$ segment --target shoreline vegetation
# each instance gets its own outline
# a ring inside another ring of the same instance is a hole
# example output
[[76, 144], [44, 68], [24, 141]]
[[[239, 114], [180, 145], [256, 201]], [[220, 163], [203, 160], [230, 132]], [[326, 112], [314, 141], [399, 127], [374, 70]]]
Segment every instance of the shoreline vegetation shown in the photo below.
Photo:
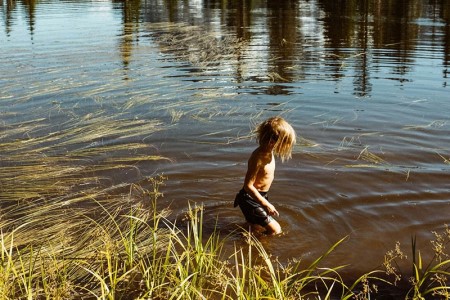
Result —
[[369, 299], [383, 297], [383, 292], [395, 293], [394, 299], [433, 299], [449, 297], [447, 282], [449, 260], [444, 250], [450, 239], [450, 228], [443, 234], [436, 234], [436, 240], [432, 242], [435, 258], [427, 267], [413, 241], [412, 274], [410, 278], [404, 277], [397, 263], [406, 258], [399, 245], [385, 255], [385, 260], [380, 269], [370, 271], [349, 282], [341, 274], [346, 266], [326, 267], [326, 259], [346, 238], [339, 240], [322, 255], [308, 265], [294, 258], [288, 264], [283, 264], [266, 252], [263, 245], [255, 235], [242, 230], [242, 237], [246, 242], [244, 247], [235, 245], [233, 254], [225, 254], [223, 247], [228, 241], [216, 231], [206, 237], [202, 226], [204, 206], [189, 205], [181, 227], [169, 220], [170, 211], [166, 210], [158, 211], [156, 207], [157, 200], [161, 195], [159, 188], [166, 178], [160, 176], [149, 179], [152, 189], [147, 189], [131, 184], [127, 193], [111, 195], [109, 189], [93, 195], [85, 195], [70, 203], [48, 201], [44, 202], [27, 200], [10, 207], [2, 207], [0, 243], [1, 247], [0, 284], [0, 299], [349, 299]]
[[132, 169], [139, 171], [139, 162], [151, 162], [170, 159], [157, 154], [150, 155], [157, 150], [140, 141], [143, 132], [147, 135], [165, 129], [159, 121], [119, 120], [93, 115], [89, 117], [71, 119], [61, 125], [49, 125], [46, 118], [2, 126], [0, 148], [2, 168], [0, 179], [0, 299], [267, 299], [371, 299], [375, 297], [420, 299], [427, 298], [446, 298], [450, 297], [448, 281], [450, 260], [445, 251], [450, 239], [450, 230], [447, 226], [445, 233], [435, 233], [436, 240], [432, 241], [433, 261], [425, 262], [413, 238], [412, 243], [413, 252], [407, 268], [400, 268], [407, 259], [398, 245], [387, 253], [379, 269], [360, 274], [344, 275], [347, 265], [327, 266], [327, 259], [347, 238], [339, 240], [317, 259], [309, 263], [294, 257], [284, 264], [267, 252], [257, 236], [240, 229], [241, 244], [234, 243], [234, 250], [227, 254], [223, 245], [230, 243], [229, 236], [221, 236], [218, 230], [206, 234], [203, 228], [203, 205], [188, 204], [185, 217], [176, 221], [171, 221], [169, 208], [157, 208], [161, 195], [160, 188], [167, 179], [162, 175], [142, 176], [138, 184], [130, 182], [113, 183], [107, 175]]

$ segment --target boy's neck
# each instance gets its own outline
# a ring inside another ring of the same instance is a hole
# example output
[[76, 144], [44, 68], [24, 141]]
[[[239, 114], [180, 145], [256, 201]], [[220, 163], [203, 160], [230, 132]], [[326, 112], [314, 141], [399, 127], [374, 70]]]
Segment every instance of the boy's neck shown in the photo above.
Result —
[[261, 146], [259, 147], [260, 151], [261, 152], [268, 155], [273, 155], [273, 146], [269, 145], [265, 146]]

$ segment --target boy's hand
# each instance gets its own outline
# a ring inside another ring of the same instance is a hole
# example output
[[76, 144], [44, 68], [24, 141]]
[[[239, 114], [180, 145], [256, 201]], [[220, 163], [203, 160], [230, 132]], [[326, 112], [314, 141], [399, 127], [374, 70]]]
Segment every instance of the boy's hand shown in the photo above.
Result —
[[271, 203], [267, 203], [267, 206], [266, 207], [269, 215], [274, 216], [279, 216], [279, 214], [277, 210], [275, 208]]

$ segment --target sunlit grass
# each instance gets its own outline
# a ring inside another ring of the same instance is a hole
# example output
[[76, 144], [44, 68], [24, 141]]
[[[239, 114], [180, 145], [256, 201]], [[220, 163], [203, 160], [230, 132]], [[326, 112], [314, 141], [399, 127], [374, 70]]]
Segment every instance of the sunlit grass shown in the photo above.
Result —
[[23, 131], [16, 131], [0, 144], [2, 152], [1, 197], [0, 239], [1, 247], [0, 291], [2, 299], [29, 298], [66, 299], [91, 297], [102, 299], [136, 298], [143, 299], [237, 299], [261, 298], [296, 299], [305, 295], [319, 295], [324, 289], [326, 295], [335, 290], [344, 295], [353, 295], [339, 276], [340, 267], [323, 269], [318, 266], [341, 242], [336, 243], [330, 250], [312, 264], [304, 267], [297, 261], [286, 266], [270, 255], [259, 241], [249, 233], [244, 233], [247, 240], [246, 246], [236, 246], [231, 256], [223, 251], [227, 238], [216, 232], [206, 237], [203, 232], [203, 206], [188, 207], [184, 224], [175, 224], [168, 220], [169, 211], [156, 209], [157, 200], [161, 195], [158, 187], [165, 182], [163, 177], [146, 178], [147, 187], [124, 183], [103, 186], [101, 172], [128, 167], [133, 168], [135, 163], [143, 161], [166, 160], [163, 156], [152, 153], [155, 149], [145, 143], [127, 142], [112, 144], [103, 141], [138, 135], [143, 127], [147, 134], [161, 129], [158, 122], [127, 121], [119, 122], [93, 115], [85, 121], [69, 120], [68, 124], [77, 125], [56, 131], [46, 130], [46, 120], [37, 120], [36, 124], [23, 124]]
[[[112, 198], [105, 202], [92, 199], [91, 208], [71, 209], [69, 214], [64, 215], [54, 207], [40, 207], [41, 211], [51, 210], [53, 214], [41, 212], [34, 222], [24, 223], [9, 231], [2, 230], [0, 237], [1, 252], [0, 283], [2, 299], [28, 298], [69, 299], [92, 297], [100, 299], [132, 298], [137, 299], [370, 299], [376, 297], [378, 284], [396, 284], [398, 280], [388, 281], [389, 275], [396, 274], [400, 271], [391, 267], [395, 259], [404, 259], [399, 255], [399, 250], [386, 257], [387, 271], [375, 270], [362, 274], [349, 284], [340, 274], [346, 265], [326, 267], [327, 259], [347, 238], [340, 239], [321, 256], [307, 264], [300, 260], [293, 259], [287, 263], [282, 263], [270, 254], [255, 235], [244, 231], [241, 245], [235, 244], [232, 254], [226, 254], [223, 250], [228, 238], [215, 231], [205, 236], [203, 228], [203, 207], [194, 205], [188, 208], [182, 228], [168, 220], [166, 212], [157, 212], [153, 195], [163, 181], [156, 179], [153, 193], [138, 187], [127, 196], [147, 199], [142, 202]], [[448, 260], [442, 260], [425, 268], [420, 257], [415, 262], [410, 292], [404, 292], [418, 299], [423, 295], [446, 296], [448, 289], [445, 278]], [[49, 225], [42, 233], [43, 227], [36, 224], [44, 222]], [[438, 237], [436, 246], [442, 246], [443, 239]]]
[[158, 31], [152, 37], [159, 43], [160, 47], [163, 52], [172, 54], [177, 60], [186, 61], [201, 69], [206, 69], [209, 67], [218, 65], [222, 61], [234, 59], [239, 52], [246, 47], [248, 42], [241, 39], [230, 36], [222, 36], [218, 37], [199, 26], [190, 26], [186, 24], [164, 23], [151, 25], [153, 30]]
[[[383, 265], [386, 269], [386, 273], [394, 278], [393, 284], [398, 286], [403, 285], [405, 290], [405, 299], [449, 299], [450, 295], [450, 261], [447, 247], [450, 243], [450, 228], [446, 225], [443, 232], [433, 232], [436, 238], [430, 242], [431, 248], [426, 254], [432, 254], [430, 259], [427, 261], [422, 257], [424, 252], [420, 250], [415, 235], [411, 239], [411, 257], [405, 255], [398, 242], [393, 250], [388, 251], [385, 256], [385, 261]], [[412, 267], [411, 272], [406, 271], [399, 267], [401, 261], [407, 261], [406, 266]], [[402, 276], [410, 273], [409, 277]]]
[[[157, 211], [156, 202], [161, 195], [159, 188], [166, 178], [156, 177], [148, 180], [152, 189], [144, 189], [140, 186], [128, 185], [128, 193], [118, 193], [111, 190], [93, 190], [74, 196], [70, 205], [65, 205], [56, 198], [54, 202], [45, 202], [33, 206], [33, 202], [16, 204], [22, 213], [13, 208], [2, 210], [2, 220], [10, 220], [1, 224], [0, 245], [1, 249], [0, 284], [3, 299], [29, 298], [66, 299], [89, 297], [104, 299], [132, 298], [141, 299], [370, 299], [376, 295], [376, 284], [391, 284], [387, 279], [391, 273], [376, 270], [360, 275], [350, 284], [340, 274], [346, 265], [327, 267], [327, 259], [347, 238], [340, 239], [322, 255], [308, 264], [294, 258], [289, 263], [282, 263], [270, 254], [256, 236], [248, 232], [242, 231], [242, 243], [235, 245], [232, 254], [225, 254], [224, 247], [229, 241], [227, 236], [221, 236], [219, 231], [205, 236], [203, 228], [203, 206], [189, 205], [184, 219], [178, 224], [168, 221], [169, 211]], [[424, 268], [420, 256], [414, 263], [414, 274], [410, 295], [442, 294], [448, 290], [442, 276], [434, 279], [433, 274], [446, 275], [447, 260], [442, 260], [436, 265]], [[446, 236], [438, 235], [433, 248], [444, 258], [442, 251]], [[400, 257], [394, 253], [386, 260], [386, 267]], [[11, 216], [23, 216], [17, 220]], [[426, 285], [430, 281], [434, 285]]]
[[429, 123], [430, 124], [420, 125], [408, 125], [403, 127], [403, 129], [408, 130], [422, 130], [432, 128], [440, 128], [446, 125], [447, 123], [447, 121], [443, 120], [436, 120]]
[[[316, 285], [326, 288], [323, 292], [328, 293], [335, 287], [343, 296], [353, 294], [338, 275], [339, 267], [333, 269], [317, 267], [342, 241], [337, 242], [324, 254], [303, 270], [299, 261], [285, 267], [268, 253], [255, 236], [247, 232], [247, 246], [239, 247], [227, 259], [222, 252], [227, 239], [216, 232], [206, 237], [203, 232], [203, 206], [189, 207], [186, 218], [187, 228], [182, 230], [166, 218], [166, 214], [157, 212], [153, 202], [128, 204], [122, 197], [102, 202], [91, 199], [93, 206], [89, 209], [71, 209], [69, 214], [64, 214], [53, 206], [40, 208], [40, 213], [33, 222], [25, 223], [7, 232], [3, 231], [0, 236], [2, 265], [0, 271], [0, 283], [3, 299], [45, 297], [51, 299], [64, 299], [82, 297], [96, 297], [100, 299], [134, 298], [143, 299], [260, 299], [264, 298], [283, 299], [297, 299], [302, 296], [315, 295], [319, 297], [321, 291]], [[148, 195], [153, 194], [138, 188], [141, 193]], [[46, 229], [37, 224], [47, 223]], [[153, 201], [150, 196], [147, 201]]]
[[450, 164], [450, 158], [447, 158], [442, 155], [438, 153], [436, 154], [442, 159], [445, 164]]
[[[115, 183], [101, 175], [123, 169], [140, 171], [136, 164], [157, 161], [172, 161], [158, 153], [156, 148], [144, 142], [145, 136], [166, 129], [162, 122], [154, 120], [114, 119], [99, 113], [91, 113], [82, 118], [68, 114], [67, 120], [59, 126], [50, 125], [48, 118], [37, 118], [31, 121], [6, 125], [0, 144], [2, 171], [0, 175], [0, 299], [72, 299], [87, 298], [110, 299], [329, 299], [369, 299], [376, 294], [375, 284], [391, 284], [385, 277], [393, 274], [377, 270], [355, 275], [356, 279], [350, 282], [340, 274], [347, 266], [327, 266], [327, 259], [346, 239], [339, 240], [317, 259], [309, 263], [293, 258], [287, 263], [282, 263], [267, 250], [257, 237], [245, 231], [241, 232], [242, 240], [235, 244], [231, 254], [223, 250], [230, 240], [217, 231], [205, 236], [203, 228], [203, 205], [188, 205], [185, 219], [176, 223], [171, 221], [169, 210], [156, 210], [157, 201], [161, 195], [159, 188], [167, 178], [140, 176], [140, 185], [125, 182]], [[409, 295], [445, 294], [447, 290], [445, 275], [448, 264], [446, 260], [425, 269], [419, 255], [414, 262], [413, 282]], [[188, 117], [207, 122], [226, 113], [212, 107], [189, 110]], [[370, 165], [387, 165], [386, 161], [365, 147], [356, 158]], [[174, 106], [170, 115], [172, 124], [187, 116]], [[300, 138], [300, 147], [320, 147], [315, 142]], [[224, 143], [232, 143], [253, 137], [249, 134], [231, 138]], [[226, 131], [209, 132], [203, 136], [222, 136]]]

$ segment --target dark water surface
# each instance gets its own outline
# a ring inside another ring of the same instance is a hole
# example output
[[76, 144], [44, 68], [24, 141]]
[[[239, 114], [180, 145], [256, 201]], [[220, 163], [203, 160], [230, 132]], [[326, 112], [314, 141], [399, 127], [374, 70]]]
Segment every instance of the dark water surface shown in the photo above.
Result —
[[[217, 228], [226, 235], [244, 222], [240, 211], [232, 207], [232, 199], [242, 185], [247, 159], [257, 142], [249, 136], [252, 126], [270, 116], [280, 114], [292, 123], [301, 141], [294, 149], [293, 160], [277, 165], [276, 178], [269, 196], [278, 209], [284, 236], [262, 239], [268, 251], [283, 261], [293, 258], [314, 259], [335, 242], [345, 236], [350, 237], [329, 260], [329, 267], [349, 263], [349, 273], [371, 270], [382, 263], [384, 253], [399, 241], [409, 250], [411, 235], [417, 235], [420, 248], [429, 249], [432, 231], [442, 231], [450, 216], [450, 105], [448, 73], [450, 69], [450, 1], [325, 1], [321, 0], [299, 1], [112, 1], [0, 0], [0, 124], [3, 129], [29, 121], [47, 124], [54, 131], [64, 129], [68, 117], [82, 119], [97, 115], [120, 120], [159, 120], [165, 130], [125, 137], [127, 142], [147, 143], [173, 161], [136, 163], [135, 169], [105, 174], [113, 185], [121, 182], [142, 183], [145, 177], [161, 173], [168, 177], [160, 205], [171, 206], [175, 216], [186, 210], [189, 202], [205, 205], [205, 231]], [[122, 136], [112, 136], [107, 140], [93, 140], [92, 143], [114, 144], [123, 142]], [[236, 233], [231, 241], [244, 243]]]

